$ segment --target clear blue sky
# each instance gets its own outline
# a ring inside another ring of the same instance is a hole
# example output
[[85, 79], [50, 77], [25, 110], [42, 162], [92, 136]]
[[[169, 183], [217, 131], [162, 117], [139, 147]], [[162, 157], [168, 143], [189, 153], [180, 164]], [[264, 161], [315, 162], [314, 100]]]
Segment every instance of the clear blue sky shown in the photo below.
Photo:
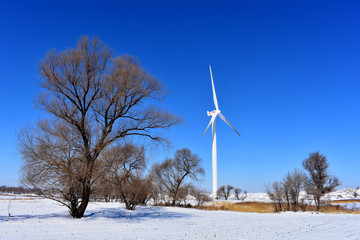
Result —
[[163, 105], [172, 112], [183, 116], [186, 125], [165, 132], [172, 142], [173, 148], [151, 154], [151, 162], [160, 161], [167, 157], [171, 157], [176, 149], [187, 147], [202, 158], [206, 174], [201, 185], [211, 190], [211, 130], [202, 139], [201, 136], [210, 119], [205, 112], [214, 110], [208, 64], [212, 66], [217, 95], [221, 111], [242, 136], [237, 136], [235, 132], [219, 119], [217, 123], [218, 147], [218, 185], [230, 184], [252, 192], [263, 192], [265, 183], [280, 180], [289, 171], [301, 166], [301, 162], [313, 151], [319, 151], [328, 157], [331, 172], [342, 180], [342, 187], [360, 187], [360, 1], [265, 1], [169, 1], [47, 1], [1, 1], [0, 12], [0, 104], [1, 108], [0, 127], [0, 185], [18, 185], [18, 174], [21, 164], [16, 148], [15, 132], [27, 123], [36, 121], [43, 114], [34, 108], [33, 98], [39, 92], [37, 64], [50, 49], [64, 50], [75, 46], [77, 39], [82, 35], [97, 36], [115, 50], [117, 56], [126, 53], [137, 57], [145, 68], [160, 79], [170, 91]]

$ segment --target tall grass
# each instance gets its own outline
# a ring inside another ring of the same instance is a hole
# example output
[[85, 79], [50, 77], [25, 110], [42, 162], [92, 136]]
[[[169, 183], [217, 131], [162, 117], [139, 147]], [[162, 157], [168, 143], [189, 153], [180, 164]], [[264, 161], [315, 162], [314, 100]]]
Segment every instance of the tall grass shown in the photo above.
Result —
[[[273, 203], [263, 202], [241, 202], [237, 203], [225, 202], [217, 202], [210, 205], [204, 206], [200, 209], [209, 210], [217, 210], [230, 211], [243, 212], [266, 213], [274, 213], [275, 209]], [[321, 210], [321, 212], [326, 213], [345, 213], [360, 214], [360, 211], [354, 210], [349, 210], [339, 205], [333, 205], [329, 204], [324, 206]], [[306, 205], [305, 211], [316, 211], [316, 206], [312, 205]], [[331, 203], [350, 203], [355, 201], [353, 200], [342, 200], [340, 201], [335, 201]], [[298, 211], [300, 212], [304, 210], [299, 208]], [[359, 200], [355, 202], [360, 202]]]
[[247, 212], [266, 213], [270, 213], [274, 212], [274, 209], [273, 204], [264, 202], [244, 202], [238, 203], [222, 202], [218, 202], [207, 206], [204, 206], [203, 209], [210, 210], [223, 210], [228, 211]]

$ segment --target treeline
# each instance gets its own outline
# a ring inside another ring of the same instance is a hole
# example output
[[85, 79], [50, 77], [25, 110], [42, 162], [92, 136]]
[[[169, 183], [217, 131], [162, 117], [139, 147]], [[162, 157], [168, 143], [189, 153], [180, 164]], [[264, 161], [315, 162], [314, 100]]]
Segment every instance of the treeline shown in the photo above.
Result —
[[4, 186], [0, 186], [0, 193], [20, 194], [38, 194], [39, 192], [32, 188], [26, 188], [21, 186], [15, 187], [3, 185]]
[[[137, 205], [147, 204], [151, 200], [153, 205], [184, 206], [190, 207], [189, 201], [194, 200], [197, 206], [201, 206], [205, 202], [211, 200], [209, 193], [195, 186], [195, 182], [199, 180], [204, 174], [204, 170], [201, 166], [201, 159], [186, 148], [177, 150], [173, 158], [169, 158], [162, 162], [153, 165], [147, 175], [144, 174], [147, 164], [144, 147], [129, 143], [106, 149], [101, 156], [101, 166], [92, 187], [91, 200], [108, 202], [113, 201], [122, 202], [128, 210], [134, 210]], [[80, 172], [75, 175], [76, 172], [70, 170], [58, 176], [53, 174], [41, 179], [45, 183], [60, 183], [48, 185], [42, 183], [29, 171], [26, 180], [37, 184], [35, 188], [15, 187], [0, 186], [0, 192], [4, 193], [21, 194], [38, 194], [54, 200], [65, 205], [78, 204], [82, 200], [77, 193], [80, 186], [77, 186], [76, 182], [72, 181], [70, 186], [60, 182], [64, 177], [81, 178]]]
[[201, 166], [201, 160], [197, 155], [192, 153], [189, 149], [185, 148], [177, 150], [173, 158], [169, 158], [161, 163], [154, 164], [147, 175], [143, 175], [146, 165], [144, 148], [129, 144], [115, 148], [105, 152], [103, 158], [107, 163], [106, 172], [99, 177], [93, 188], [92, 199], [97, 201], [101, 200], [106, 201], [119, 201], [123, 202], [128, 210], [134, 210], [137, 205], [145, 204], [152, 200], [153, 205], [188, 205], [189, 196], [193, 196], [199, 206], [206, 201], [210, 200], [208, 193], [194, 186], [193, 182], [198, 180], [204, 174], [204, 170]]
[[[318, 212], [323, 207], [324, 203], [321, 199], [325, 194], [330, 192], [340, 185], [340, 180], [336, 177], [331, 175], [328, 170], [329, 165], [326, 157], [318, 152], [310, 153], [308, 158], [303, 161], [302, 165], [305, 171], [297, 169], [287, 173], [282, 181], [274, 182], [265, 186], [267, 194], [272, 201], [276, 212], [281, 211], [297, 211], [300, 209], [304, 211], [306, 210], [308, 204], [315, 203], [316, 209]], [[300, 196], [300, 191], [305, 191], [306, 195]]]
[[[204, 190], [195, 187], [195, 182], [199, 180], [205, 173], [201, 165], [201, 160], [197, 154], [192, 153], [190, 149], [186, 148], [177, 150], [173, 158], [169, 158], [159, 163], [152, 165], [148, 170], [145, 151], [145, 147], [130, 143], [119, 144], [106, 148], [100, 156], [98, 160], [98, 164], [93, 171], [94, 178], [92, 179], [90, 200], [97, 201], [118, 201], [124, 203], [127, 210], [135, 210], [137, 205], [147, 204], [151, 200], [153, 205], [189, 206], [190, 195], [199, 207], [205, 202], [210, 200], [209, 194]], [[60, 168], [59, 164], [65, 164], [66, 161], [60, 163], [54, 159], [46, 163], [53, 165], [54, 171], [52, 172], [45, 168], [34, 170], [32, 164], [27, 168], [24, 176], [27, 183], [31, 184], [34, 188], [36, 192], [45, 197], [56, 201], [68, 207], [71, 215], [73, 216], [77, 213], [71, 211], [77, 208], [83, 199], [78, 193], [81, 192], [81, 180], [84, 174], [81, 168], [76, 167], [76, 155], [72, 156], [73, 165], [69, 168]]]

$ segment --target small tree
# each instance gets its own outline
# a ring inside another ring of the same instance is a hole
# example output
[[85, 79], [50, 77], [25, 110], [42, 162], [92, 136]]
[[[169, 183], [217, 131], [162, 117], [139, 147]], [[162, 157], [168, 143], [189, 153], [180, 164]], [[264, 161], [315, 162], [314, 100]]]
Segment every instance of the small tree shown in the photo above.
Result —
[[240, 188], [235, 188], [234, 191], [235, 196], [237, 200], [240, 200], [240, 195], [242, 191]]
[[235, 188], [234, 191], [235, 196], [237, 200], [239, 200], [244, 201], [244, 200], [247, 196], [247, 191], [244, 191], [242, 195], [241, 194], [242, 190], [239, 188]]
[[111, 183], [118, 197], [124, 202], [127, 209], [130, 210], [134, 210], [136, 205], [140, 204], [144, 193], [147, 187], [147, 180], [141, 177], [141, 172], [146, 168], [145, 151], [144, 147], [138, 147], [130, 143], [122, 145], [116, 145], [104, 151], [101, 156], [106, 169], [106, 180]]
[[234, 188], [234, 187], [230, 185], [225, 185], [227, 186], [220, 186], [217, 191], [217, 198], [225, 197], [224, 198], [225, 200], [229, 200], [228, 199], [231, 193], [231, 190], [235, 189]]
[[149, 184], [148, 179], [139, 177], [140, 176], [132, 176], [124, 180], [121, 186], [121, 189], [119, 189], [120, 198], [125, 204], [126, 209], [131, 210], [135, 210], [136, 205], [144, 204], [146, 203], [149, 197], [149, 187], [148, 189]]
[[305, 189], [308, 194], [312, 195], [315, 202], [317, 211], [319, 211], [321, 206], [321, 202], [320, 198], [326, 194], [334, 190], [338, 186], [341, 184], [338, 178], [333, 176], [328, 173], [328, 163], [326, 157], [318, 152], [314, 153], [310, 153], [308, 158], [303, 161], [303, 168], [307, 171], [308, 175], [307, 179], [305, 183]]
[[290, 174], [289, 174], [285, 176], [285, 177], [281, 183], [281, 188], [283, 201], [287, 204], [284, 206], [285, 210], [289, 211], [290, 209], [291, 203], [290, 205], [291, 200], [290, 197], [290, 193], [291, 183]]
[[230, 185], [226, 185], [225, 189], [225, 193], [224, 196], [225, 200], [229, 200], [228, 199], [231, 193], [231, 190], [235, 189], [234, 188], [234, 187]]
[[188, 199], [192, 186], [189, 184], [185, 184], [185, 185], [179, 188], [178, 195], [178, 201], [181, 205], [183, 203], [184, 206], [186, 206], [188, 202], [189, 198]]
[[283, 210], [283, 206], [284, 200], [283, 202], [284, 197], [284, 193], [282, 185], [280, 182], [274, 182], [274, 183], [266, 185], [265, 188], [268, 195], [270, 199], [273, 203], [274, 208], [275, 212], [278, 212]]
[[188, 148], [182, 148], [184, 149], [177, 150], [173, 159], [166, 159], [163, 163], [159, 164], [154, 164], [152, 168], [153, 175], [155, 179], [163, 188], [171, 199], [171, 204], [173, 207], [178, 199], [179, 191], [183, 184], [187, 179], [198, 180], [200, 176], [204, 175], [204, 169], [200, 166], [201, 160], [197, 155], [192, 153]]
[[299, 198], [300, 192], [304, 187], [304, 186], [306, 179], [306, 175], [301, 171], [297, 169], [290, 173], [288, 173], [289, 182], [290, 186], [290, 195], [293, 212], [294, 210], [296, 213], [299, 203]]
[[206, 202], [211, 201], [211, 197], [210, 197], [209, 193], [204, 190], [202, 190], [196, 187], [192, 187], [190, 191], [190, 193], [196, 200], [198, 208], [199, 207], [200, 207]]
[[297, 211], [299, 200], [299, 196], [301, 189], [303, 189], [306, 178], [306, 176], [304, 173], [297, 169], [296, 169], [292, 172], [288, 172], [288, 173], [284, 178], [282, 182], [282, 186], [284, 193], [284, 199], [286, 202], [286, 210], [290, 210]]
[[220, 186], [217, 191], [216, 193], [216, 197], [217, 199], [221, 199], [223, 196], [225, 199], [225, 186]]
[[248, 191], [244, 190], [243, 194], [240, 199], [242, 201], [244, 201], [247, 196], [247, 192]]

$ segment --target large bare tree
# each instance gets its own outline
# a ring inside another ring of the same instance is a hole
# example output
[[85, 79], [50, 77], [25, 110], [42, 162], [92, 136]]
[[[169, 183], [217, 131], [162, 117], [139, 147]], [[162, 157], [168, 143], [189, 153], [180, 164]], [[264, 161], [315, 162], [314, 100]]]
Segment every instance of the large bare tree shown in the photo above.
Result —
[[[24, 161], [24, 181], [30, 185], [43, 191], [49, 192], [51, 184], [54, 191], [61, 190], [62, 194], [71, 191], [67, 200], [76, 204], [68, 204], [72, 216], [76, 218], [82, 218], [88, 204], [93, 184], [96, 179], [97, 168], [101, 169], [99, 156], [105, 148], [128, 136], [143, 136], [158, 142], [165, 143], [166, 139], [157, 130], [173, 126], [181, 123], [181, 118], [150, 104], [157, 100], [163, 100], [165, 96], [161, 82], [143, 69], [135, 58], [128, 56], [114, 57], [108, 47], [102, 42], [96, 38], [90, 39], [85, 36], [80, 38], [75, 48], [60, 52], [54, 50], [49, 52], [39, 66], [44, 92], [37, 97], [36, 102], [39, 108], [49, 114], [48, 126], [23, 129], [18, 135], [20, 152]], [[67, 129], [65, 133], [57, 128], [61, 127]], [[70, 169], [58, 172], [59, 168]], [[32, 139], [31, 135], [38, 136]]]
[[302, 164], [304, 168], [308, 173], [308, 177], [305, 183], [305, 189], [308, 195], [312, 195], [316, 205], [317, 211], [319, 211], [321, 206], [321, 202], [320, 198], [326, 194], [334, 190], [338, 186], [340, 185], [340, 180], [336, 177], [331, 175], [328, 171], [328, 167], [329, 167], [326, 156], [323, 155], [318, 152], [310, 153], [308, 158], [305, 159]]

